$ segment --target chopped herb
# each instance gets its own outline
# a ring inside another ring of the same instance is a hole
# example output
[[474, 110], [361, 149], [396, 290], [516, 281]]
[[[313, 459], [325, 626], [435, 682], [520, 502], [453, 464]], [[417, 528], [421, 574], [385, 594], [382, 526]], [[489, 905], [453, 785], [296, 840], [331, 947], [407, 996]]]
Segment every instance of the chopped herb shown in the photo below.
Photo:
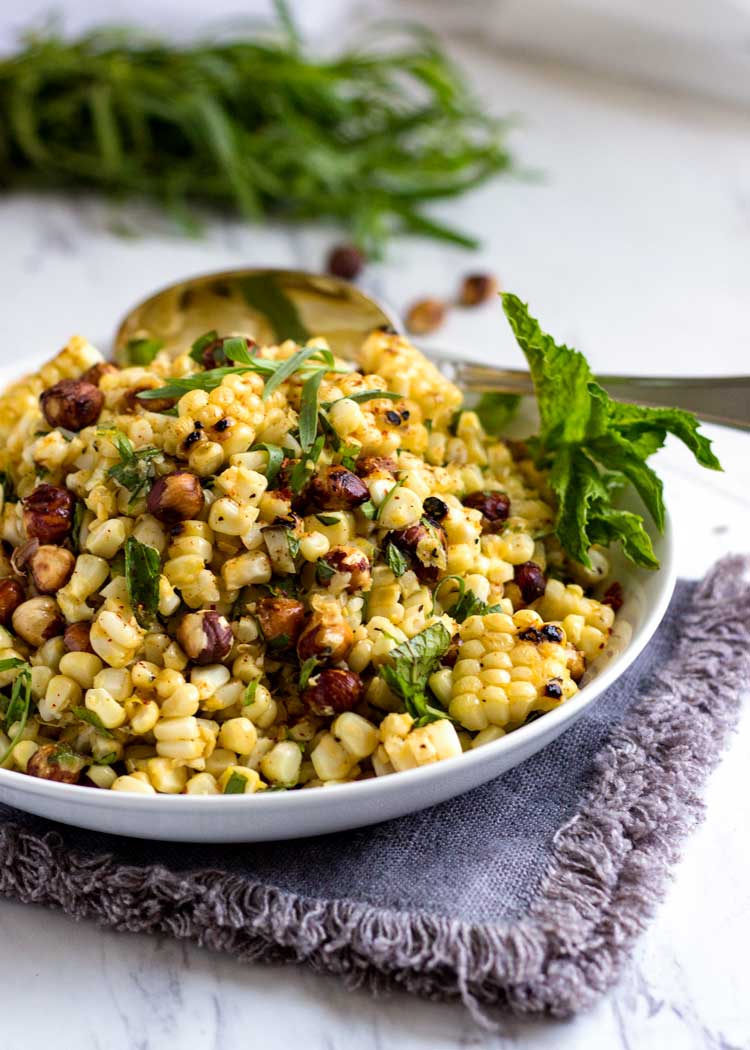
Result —
[[248, 779], [236, 771], [233, 771], [228, 779], [223, 791], [224, 794], [241, 794], [245, 793], [245, 787]]
[[73, 709], [74, 716], [82, 721], [86, 722], [98, 730], [102, 735], [109, 737], [114, 736], [104, 725], [99, 716], [94, 712], [89, 710], [83, 706], [78, 706]]
[[376, 521], [380, 519], [385, 508], [390, 501], [394, 496], [396, 492], [404, 483], [404, 479], [399, 479], [387, 493], [377, 509], [375, 516]]
[[249, 451], [253, 452], [258, 451], [266, 451], [268, 459], [265, 475], [267, 480], [269, 489], [278, 476], [282, 466], [285, 455], [284, 449], [277, 445], [268, 443], [260, 443], [251, 447]]
[[357, 508], [367, 519], [372, 520], [376, 518], [377, 510], [372, 500], [368, 500], [363, 503]]
[[193, 343], [189, 353], [189, 357], [198, 363], [203, 365], [203, 353], [205, 349], [218, 339], [218, 332], [215, 330], [210, 330], [199, 337]]
[[4, 713], [4, 727], [7, 733], [15, 723], [17, 728], [7, 747], [0, 755], [0, 766], [4, 765], [21, 739], [26, 726], [32, 705], [31, 682], [31, 667], [25, 661], [14, 658], [0, 659], [0, 671], [4, 671], [19, 668], [19, 672], [12, 684], [10, 697]]
[[148, 627], [153, 621], [157, 611], [159, 599], [160, 569], [160, 554], [155, 548], [139, 541], [133, 535], [126, 540], [125, 549], [125, 574], [129, 599], [138, 623], [143, 627]]
[[385, 399], [397, 401], [404, 400], [404, 395], [385, 390], [369, 390], [356, 393], [349, 394], [342, 398], [336, 399], [336, 401], [324, 402], [321, 407], [327, 411], [338, 401], [343, 400], [350, 400], [359, 403], [363, 403], [378, 399]]
[[343, 445], [338, 450], [341, 456], [341, 464], [353, 472], [356, 468], [356, 460], [361, 451], [361, 446], [357, 445]]
[[92, 766], [110, 766], [118, 761], [118, 752], [114, 751], [111, 751], [99, 758], [94, 759], [91, 763]]
[[299, 418], [299, 438], [303, 453], [308, 453], [316, 438], [318, 417], [318, 399], [320, 386], [324, 375], [323, 370], [316, 370], [305, 382], [302, 389], [302, 396]]
[[283, 362], [275, 362], [275, 367], [273, 373], [266, 382], [262, 396], [263, 400], [267, 400], [276, 389], [296, 372], [310, 359], [314, 358], [330, 366], [324, 371], [335, 370], [335, 360], [331, 351], [315, 346], [307, 346], [298, 350]]
[[320, 662], [316, 656], [312, 656], [305, 660], [301, 667], [299, 677], [299, 690], [305, 690], [310, 678], [314, 673]]
[[423, 725], [429, 722], [450, 717], [445, 710], [433, 704], [428, 693], [428, 679], [435, 669], [441, 656], [447, 651], [451, 642], [450, 634], [441, 622], [430, 626], [390, 651], [387, 663], [382, 666], [381, 673], [389, 688], [403, 699], [406, 710], [415, 720], [417, 725]]
[[409, 563], [405, 555], [392, 543], [388, 543], [385, 552], [385, 558], [389, 567], [396, 577], [400, 577], [406, 572], [409, 567]]
[[319, 583], [324, 584], [328, 583], [332, 577], [336, 574], [336, 570], [333, 568], [322, 558], [316, 564], [316, 577]]
[[326, 527], [334, 526], [339, 524], [341, 520], [339, 517], [333, 515], [319, 514], [315, 515], [317, 521], [322, 525]]
[[133, 366], [137, 365], [144, 366], [150, 365], [164, 345], [162, 340], [150, 338], [136, 338], [128, 341], [124, 349], [124, 364]]
[[535, 388], [541, 423], [540, 436], [528, 442], [538, 466], [550, 468], [549, 483], [557, 498], [556, 536], [570, 557], [589, 567], [589, 550], [593, 544], [608, 546], [619, 540], [627, 557], [636, 564], [651, 569], [659, 567], [642, 516], [615, 508], [612, 482], [625, 478], [634, 485], [660, 532], [664, 526], [663, 484], [645, 460], [662, 446], [669, 432], [682, 439], [700, 464], [711, 469], [722, 469], [707, 440], [699, 431], [699, 423], [691, 413], [675, 408], [651, 408], [612, 400], [594, 378], [583, 355], [563, 345], [558, 345], [542, 329], [519, 298], [507, 293], [503, 295], [503, 307], [517, 341], [527, 359]]
[[132, 443], [125, 434], [115, 428], [101, 428], [98, 433], [109, 438], [115, 446], [120, 456], [120, 462], [109, 468], [106, 474], [129, 491], [131, 495], [127, 509], [132, 510], [140, 499], [145, 495], [154, 477], [154, 468], [153, 459], [161, 454], [161, 450], [150, 446], [136, 451]]
[[300, 548], [300, 539], [290, 530], [286, 530], [286, 539], [288, 551], [290, 556], [293, 560], [296, 559], [299, 554]]
[[242, 702], [242, 707], [248, 707], [254, 705], [259, 682], [257, 679], [250, 682], [247, 686], [245, 690]]
[[312, 447], [308, 456], [301, 459], [296, 463], [291, 472], [289, 484], [293, 492], [297, 495], [303, 489], [312, 475], [325, 443], [325, 439], [323, 435], [319, 435]]
[[434, 615], [440, 592], [444, 585], [451, 581], [456, 582], [459, 590], [458, 599], [448, 611], [450, 616], [459, 623], [463, 623], [469, 616], [476, 615], [482, 616], [502, 611], [501, 606], [497, 605], [490, 606], [476, 595], [473, 591], [467, 588], [465, 580], [456, 574], [442, 578], [433, 593], [433, 600], [432, 615]]
[[76, 500], [74, 504], [71, 532], [71, 543], [73, 548], [73, 552], [77, 555], [81, 553], [81, 531], [86, 510], [85, 506], [82, 501]]

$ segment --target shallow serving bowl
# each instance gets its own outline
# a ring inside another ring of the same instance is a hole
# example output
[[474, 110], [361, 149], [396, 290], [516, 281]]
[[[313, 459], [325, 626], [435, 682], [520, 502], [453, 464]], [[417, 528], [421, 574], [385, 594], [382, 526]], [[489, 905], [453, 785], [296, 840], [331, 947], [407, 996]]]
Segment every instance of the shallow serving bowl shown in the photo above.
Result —
[[36, 778], [0, 768], [0, 802], [60, 822], [107, 833], [152, 839], [191, 842], [233, 842], [275, 840], [322, 834], [371, 824], [416, 811], [455, 796], [499, 776], [540, 750], [576, 721], [629, 666], [654, 634], [667, 608], [675, 581], [670, 522], [663, 536], [653, 536], [655, 550], [662, 567], [657, 573], [639, 570], [615, 556], [611, 578], [621, 581], [626, 597], [607, 648], [587, 672], [580, 693], [562, 706], [499, 740], [450, 759], [421, 768], [350, 784], [296, 791], [222, 796], [155, 795], [145, 796], [63, 784]]

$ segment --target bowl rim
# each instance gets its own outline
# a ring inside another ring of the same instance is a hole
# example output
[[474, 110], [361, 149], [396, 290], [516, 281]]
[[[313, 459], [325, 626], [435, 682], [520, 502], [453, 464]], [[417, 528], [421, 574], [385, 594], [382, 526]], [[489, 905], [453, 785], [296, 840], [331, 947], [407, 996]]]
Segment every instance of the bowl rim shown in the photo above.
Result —
[[[579, 712], [593, 702], [632, 665], [656, 632], [671, 601], [676, 582], [675, 546], [672, 522], [667, 512], [663, 532], [659, 538], [661, 565], [657, 571], [660, 581], [657, 598], [632, 637], [604, 669], [569, 701], [499, 739], [451, 758], [420, 767], [366, 780], [333, 785], [338, 806], [348, 801], [359, 805], [378, 796], [387, 798], [403, 789], [415, 788], [444, 777], [450, 779], [454, 772], [491, 762], [493, 758], [528, 743], [532, 754], [536, 749], [532, 744], [538, 737], [547, 735], [562, 723], [572, 719], [571, 712]], [[105, 790], [30, 777], [17, 770], [0, 768], [0, 786], [22, 791], [38, 797], [57, 796], [60, 801], [67, 798], [76, 806], [99, 808], [106, 799], [106, 804], [137, 811], [165, 814], [162, 807], [169, 807], [173, 813], [186, 813], [197, 807], [222, 811], [224, 807], [246, 806], [249, 814], [257, 807], [280, 811], [309, 807], [318, 792], [296, 791], [264, 791], [251, 794], [224, 795], [140, 794]], [[634, 568], [634, 572], [648, 572]]]

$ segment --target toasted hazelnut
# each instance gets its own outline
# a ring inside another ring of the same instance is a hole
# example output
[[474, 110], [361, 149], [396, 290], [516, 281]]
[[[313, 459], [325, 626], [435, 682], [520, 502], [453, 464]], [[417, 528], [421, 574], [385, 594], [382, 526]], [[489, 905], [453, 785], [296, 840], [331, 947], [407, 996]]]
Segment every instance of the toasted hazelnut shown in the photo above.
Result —
[[353, 630], [343, 616], [340, 608], [336, 602], [327, 602], [323, 609], [313, 613], [298, 640], [297, 649], [298, 656], [301, 662], [313, 657], [334, 662], [344, 659], [353, 644]]
[[65, 625], [64, 620], [54, 599], [48, 596], [42, 596], [29, 599], [18, 606], [12, 614], [12, 624], [14, 631], [30, 645], [35, 648], [39, 647], [46, 641], [63, 633]]
[[301, 632], [305, 617], [304, 605], [299, 601], [293, 598], [268, 596], [260, 599], [256, 605], [256, 615], [266, 642], [278, 642], [283, 639], [287, 639], [290, 644], [295, 644]]
[[44, 416], [51, 427], [60, 427], [73, 431], [78, 431], [95, 423], [98, 419], [104, 403], [104, 396], [97, 386], [82, 379], [63, 379], [40, 394], [40, 403]]
[[27, 534], [31, 538], [36, 538], [42, 543], [60, 543], [67, 537], [72, 527], [74, 504], [74, 496], [68, 489], [46, 483], [38, 486], [23, 502], [23, 519]]
[[459, 299], [460, 305], [468, 307], [478, 305], [492, 298], [498, 291], [498, 281], [492, 274], [480, 273], [467, 275], [463, 281]]
[[506, 522], [510, 511], [510, 499], [505, 493], [494, 491], [476, 491], [464, 497], [463, 502], [464, 506], [478, 510], [482, 513], [486, 523], [492, 524]]
[[370, 495], [367, 487], [357, 475], [342, 466], [331, 466], [313, 477], [302, 495], [302, 501], [306, 507], [321, 510], [351, 510], [367, 501]]
[[65, 629], [63, 637], [64, 646], [68, 652], [83, 652], [94, 653], [90, 640], [91, 623], [82, 621], [68, 625]]
[[108, 362], [100, 362], [87, 369], [79, 378], [86, 382], [98, 387], [101, 379], [104, 375], [117, 373], [119, 369], [114, 363]]
[[316, 678], [311, 681], [302, 694], [302, 701], [311, 713], [321, 716], [330, 716], [352, 710], [361, 700], [364, 689], [363, 683], [359, 675], [349, 670], [332, 668], [323, 670]]
[[411, 559], [411, 567], [421, 582], [432, 583], [439, 578], [443, 565], [444, 553], [447, 549], [447, 539], [444, 530], [438, 525], [419, 522], [404, 529], [391, 531], [386, 538], [386, 543], [392, 543]]
[[147, 498], [148, 511], [159, 520], [169, 525], [196, 518], [203, 508], [203, 490], [199, 478], [193, 473], [186, 471], [178, 471], [158, 478], [154, 483]]
[[42, 545], [37, 548], [27, 561], [35, 587], [41, 594], [53, 594], [67, 583], [73, 571], [75, 564], [75, 556], [65, 548], [53, 545]]
[[220, 662], [228, 655], [233, 643], [233, 634], [229, 622], [216, 611], [203, 611], [186, 614], [181, 620], [176, 632], [178, 642], [189, 659], [201, 665]]
[[332, 249], [327, 260], [327, 270], [329, 274], [348, 280], [354, 280], [361, 272], [365, 262], [364, 254], [355, 246], [350, 244], [341, 244]]
[[360, 477], [364, 477], [374, 473], [384, 473], [394, 475], [398, 469], [397, 461], [393, 458], [388, 456], [360, 455], [358, 458], [355, 465], [356, 472]]
[[4, 628], [10, 625], [12, 616], [15, 611], [25, 600], [25, 589], [20, 581], [12, 578], [5, 578], [0, 581], [0, 623]]
[[514, 566], [514, 581], [519, 589], [524, 603], [528, 605], [543, 595], [546, 588], [546, 580], [541, 568], [535, 563], [531, 561]]
[[175, 406], [177, 398], [141, 398], [139, 395], [148, 390], [155, 389], [159, 384], [157, 379], [151, 384], [144, 384], [131, 388], [125, 392], [120, 400], [120, 411], [133, 413], [139, 408], [149, 412], [158, 413], [166, 412]]
[[72, 784], [77, 783], [81, 772], [86, 764], [86, 759], [72, 751], [68, 745], [56, 743], [40, 745], [29, 759], [26, 768], [27, 774], [39, 778]]
[[442, 300], [428, 298], [418, 301], [411, 306], [406, 316], [406, 326], [411, 333], [419, 335], [429, 334], [437, 330], [444, 321], [446, 313], [446, 305]]
[[[204, 346], [201, 352], [201, 360], [204, 368], [210, 370], [232, 364], [224, 351], [224, 345], [227, 339], [232, 337], [220, 337], [213, 340]], [[245, 347], [248, 353], [252, 354], [257, 348], [255, 341], [244, 336]]]
[[352, 592], [365, 590], [369, 588], [371, 580], [371, 568], [369, 559], [361, 549], [353, 546], [339, 545], [331, 548], [321, 561], [335, 572], [348, 575], [349, 579], [346, 585], [346, 589]]

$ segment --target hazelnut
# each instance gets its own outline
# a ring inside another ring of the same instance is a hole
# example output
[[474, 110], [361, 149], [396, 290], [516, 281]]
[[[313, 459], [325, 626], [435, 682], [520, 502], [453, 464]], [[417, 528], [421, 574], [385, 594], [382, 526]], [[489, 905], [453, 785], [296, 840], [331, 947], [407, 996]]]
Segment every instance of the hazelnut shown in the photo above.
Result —
[[163, 523], [170, 525], [196, 518], [203, 508], [203, 490], [199, 478], [193, 473], [186, 471], [178, 471], [158, 478], [153, 485], [147, 498], [148, 511]]
[[356, 246], [349, 244], [341, 244], [333, 248], [329, 254], [327, 262], [327, 273], [348, 280], [353, 280], [360, 274], [364, 266], [365, 258], [363, 254]]
[[119, 368], [114, 364], [110, 362], [101, 362], [92, 366], [81, 375], [80, 379], [95, 386], [99, 386], [101, 378], [107, 374], [113, 374], [119, 371]]
[[323, 609], [313, 613], [298, 640], [297, 651], [299, 659], [303, 663], [312, 657], [329, 660], [334, 663], [345, 658], [353, 643], [353, 630], [343, 616], [340, 608], [336, 602], [327, 602]]
[[27, 563], [30, 570], [35, 587], [41, 594], [53, 594], [67, 583], [73, 571], [75, 564], [75, 556], [65, 548], [53, 545], [41, 545], [30, 556]]
[[501, 523], [507, 520], [510, 510], [510, 499], [505, 493], [494, 491], [476, 491], [464, 497], [463, 502], [464, 506], [478, 510], [482, 513], [484, 519], [489, 523]]
[[460, 305], [469, 307], [481, 304], [496, 295], [498, 291], [498, 281], [492, 274], [468, 274], [463, 281], [459, 299]]
[[104, 396], [97, 386], [83, 379], [64, 379], [45, 390], [40, 396], [40, 403], [44, 416], [51, 427], [60, 427], [73, 431], [78, 431], [95, 423], [98, 419], [104, 403]]
[[33, 597], [19, 605], [12, 614], [12, 625], [15, 632], [25, 641], [34, 648], [38, 648], [46, 641], [63, 633], [65, 625], [64, 620], [54, 599], [48, 596]]
[[433, 583], [438, 579], [445, 564], [445, 552], [447, 548], [447, 539], [444, 530], [438, 525], [419, 522], [400, 531], [394, 530], [387, 534], [385, 546], [390, 542], [411, 558], [411, 567], [421, 582]]
[[25, 599], [25, 590], [20, 581], [12, 578], [0, 579], [0, 623], [4, 628], [10, 625], [12, 616], [14, 612]]
[[394, 458], [387, 456], [361, 455], [357, 459], [355, 467], [357, 474], [361, 477], [376, 473], [388, 473], [394, 476], [398, 469], [398, 464]]
[[351, 546], [339, 545], [331, 548], [321, 561], [336, 573], [346, 574], [349, 578], [345, 588], [352, 592], [368, 589], [371, 581], [371, 571], [370, 561], [361, 549]]
[[295, 644], [302, 629], [305, 617], [305, 609], [301, 602], [293, 598], [268, 596], [259, 600], [256, 605], [256, 615], [266, 642], [274, 642], [286, 638], [291, 644]]
[[202, 665], [220, 662], [229, 654], [233, 643], [233, 634], [229, 622], [219, 613], [210, 610], [185, 614], [180, 622], [176, 633], [178, 642], [189, 659]]
[[528, 605], [543, 595], [546, 588], [546, 580], [541, 569], [536, 563], [530, 561], [514, 566], [514, 580], [520, 591], [524, 603]]
[[302, 496], [304, 504], [318, 510], [351, 510], [367, 501], [370, 496], [368, 488], [358, 476], [342, 466], [332, 466], [313, 477]]
[[[220, 337], [213, 340], [204, 346], [201, 351], [201, 361], [204, 367], [208, 370], [212, 370], [218, 367], [222, 367], [232, 364], [223, 349], [226, 339], [235, 337]], [[252, 354], [257, 349], [255, 341], [249, 338], [244, 337], [245, 346], [248, 353]]]
[[175, 406], [177, 398], [150, 398], [142, 399], [138, 396], [145, 391], [156, 388], [160, 385], [157, 380], [152, 384], [143, 384], [125, 391], [121, 399], [120, 411], [134, 413], [139, 407], [146, 411], [157, 413], [166, 412]]
[[323, 670], [316, 678], [311, 681], [302, 694], [302, 701], [311, 713], [321, 716], [331, 716], [352, 710], [361, 700], [364, 690], [363, 683], [359, 675], [349, 670], [331, 668]]
[[46, 483], [38, 486], [23, 502], [23, 519], [27, 534], [31, 538], [36, 538], [42, 543], [60, 543], [67, 537], [72, 527], [73, 513], [75, 500], [73, 495], [68, 489]]
[[446, 305], [442, 300], [428, 298], [418, 301], [411, 306], [406, 316], [406, 327], [412, 334], [423, 335], [429, 334], [435, 331], [443, 324], [446, 313]]
[[39, 778], [72, 784], [77, 783], [87, 760], [77, 754], [66, 744], [59, 744], [51, 743], [42, 745], [35, 751], [29, 759], [26, 768], [27, 774]]
[[93, 653], [94, 651], [90, 641], [91, 623], [81, 621], [67, 626], [64, 631], [63, 640], [65, 647], [68, 652], [82, 652]]

